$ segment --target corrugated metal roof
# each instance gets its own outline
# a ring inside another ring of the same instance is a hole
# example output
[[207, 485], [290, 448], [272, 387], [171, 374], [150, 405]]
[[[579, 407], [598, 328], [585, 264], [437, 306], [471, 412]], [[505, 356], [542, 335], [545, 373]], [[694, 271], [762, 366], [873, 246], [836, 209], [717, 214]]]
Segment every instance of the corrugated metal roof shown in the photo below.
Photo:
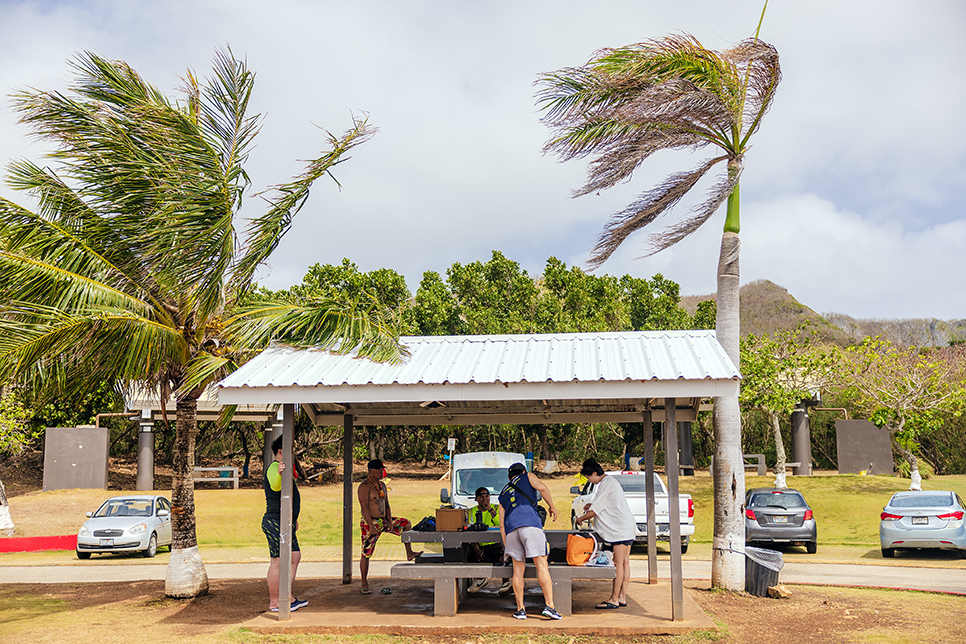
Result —
[[399, 340], [409, 351], [409, 356], [400, 364], [377, 363], [367, 359], [316, 350], [276, 346], [265, 350], [218, 384], [220, 389], [349, 387], [393, 385], [443, 385], [594, 382], [736, 380], [740, 375], [716, 339], [713, 331], [653, 331], [603, 333], [403, 337]]

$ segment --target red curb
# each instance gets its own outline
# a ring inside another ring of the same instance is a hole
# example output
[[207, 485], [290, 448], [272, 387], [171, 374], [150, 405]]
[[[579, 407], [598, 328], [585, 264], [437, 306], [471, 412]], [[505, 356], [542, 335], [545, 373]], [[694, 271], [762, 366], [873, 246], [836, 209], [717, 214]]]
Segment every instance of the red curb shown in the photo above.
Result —
[[26, 552], [52, 550], [75, 550], [77, 543], [77, 535], [65, 535], [61, 536], [28, 537], [16, 538], [0, 538], [0, 552]]

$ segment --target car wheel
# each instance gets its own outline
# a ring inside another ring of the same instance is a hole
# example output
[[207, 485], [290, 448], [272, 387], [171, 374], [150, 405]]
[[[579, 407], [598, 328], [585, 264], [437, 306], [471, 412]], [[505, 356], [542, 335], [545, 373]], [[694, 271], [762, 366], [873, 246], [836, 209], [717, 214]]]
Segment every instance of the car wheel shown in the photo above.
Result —
[[77, 549], [76, 554], [76, 555], [78, 559], [85, 560], [90, 559], [91, 555], [91, 553], [87, 552], [82, 552], [78, 550]]
[[572, 529], [574, 530], [578, 530], [580, 529], [576, 521], [576, 514], [572, 511], [571, 515], [571, 519]]
[[807, 554], [815, 554], [817, 551], [817, 542], [807, 542], [805, 545]]
[[893, 548], [882, 548], [881, 551], [883, 557], [886, 558], [893, 558], [895, 555], [895, 549]]
[[148, 547], [143, 552], [143, 556], [146, 558], [152, 558], [156, 555], [158, 547], [157, 544], [157, 535], [153, 532], [149, 540]]

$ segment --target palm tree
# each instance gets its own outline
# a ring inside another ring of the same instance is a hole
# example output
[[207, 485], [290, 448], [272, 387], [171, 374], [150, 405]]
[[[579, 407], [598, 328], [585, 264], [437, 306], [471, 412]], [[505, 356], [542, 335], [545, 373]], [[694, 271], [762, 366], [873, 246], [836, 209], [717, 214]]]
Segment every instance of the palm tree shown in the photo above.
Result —
[[255, 75], [226, 49], [216, 54], [211, 77], [201, 83], [189, 69], [179, 101], [171, 101], [124, 63], [85, 52], [73, 60], [74, 81], [68, 93], [24, 91], [14, 95], [14, 106], [36, 135], [55, 144], [55, 171], [24, 160], [10, 164], [10, 184], [36, 198], [36, 212], [0, 198], [0, 382], [18, 381], [45, 395], [79, 395], [104, 381], [158, 388], [163, 401], [176, 400], [176, 438], [172, 500], [174, 541], [166, 582], [167, 596], [192, 597], [207, 591], [207, 576], [197, 548], [192, 475], [197, 401], [205, 386], [222, 378], [271, 341], [357, 351], [377, 359], [392, 359], [399, 354], [395, 341], [376, 315], [324, 301], [260, 301], [255, 298], [254, 271], [268, 259], [307, 198], [313, 182], [346, 158], [347, 152], [372, 136], [375, 129], [360, 119], [340, 138], [327, 133], [329, 149], [308, 162], [301, 176], [260, 194], [267, 206], [264, 213], [236, 231], [236, 215], [249, 182], [244, 165], [261, 119], [246, 114]]
[[[545, 74], [538, 81], [538, 102], [546, 112], [544, 120], [553, 131], [544, 151], [556, 154], [562, 161], [592, 156], [587, 181], [574, 196], [594, 193], [630, 179], [634, 170], [659, 150], [694, 150], [711, 146], [719, 152], [690, 171], [673, 174], [613, 216], [600, 235], [588, 263], [593, 267], [601, 266], [628, 237], [673, 207], [713, 168], [723, 163], [725, 171], [687, 217], [651, 236], [645, 257], [674, 245], [706, 223], [724, 201], [728, 202], [718, 268], [717, 337], [735, 364], [739, 364], [739, 180], [749, 140], [758, 129], [771, 104], [780, 79], [779, 55], [773, 46], [755, 38], [744, 40], [722, 53], [704, 48], [696, 38], [683, 34], [597, 52], [585, 65]], [[712, 582], [716, 587], [737, 590], [744, 588], [743, 521], [743, 470], [739, 408], [736, 396], [715, 401], [715, 519]]]

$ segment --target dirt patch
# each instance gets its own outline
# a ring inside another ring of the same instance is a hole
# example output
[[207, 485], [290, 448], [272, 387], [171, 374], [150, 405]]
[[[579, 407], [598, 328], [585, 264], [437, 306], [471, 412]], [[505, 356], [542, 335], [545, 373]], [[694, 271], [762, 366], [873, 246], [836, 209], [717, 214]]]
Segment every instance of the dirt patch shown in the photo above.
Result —
[[[86, 636], [106, 644], [129, 642], [133, 629], [137, 629], [139, 639], [174, 642], [190, 639], [195, 642], [261, 642], [272, 638], [251, 634], [238, 634], [234, 627], [259, 615], [265, 608], [267, 596], [263, 580], [212, 580], [210, 594], [190, 600], [164, 599], [162, 581], [125, 582], [106, 584], [32, 584], [0, 589], [1, 638], [37, 638], [49, 644], [74, 643], [78, 627]], [[708, 590], [706, 584], [690, 584], [686, 591], [721, 624], [721, 631], [692, 634], [685, 640], [692, 643], [715, 642], [722, 644], [803, 644], [835, 642], [900, 641], [931, 643], [966, 641], [963, 634], [953, 629], [936, 629], [951, 616], [966, 613], [966, 597], [865, 589], [789, 586], [791, 598], [778, 600]], [[662, 642], [681, 641], [659, 636], [633, 637], [577, 637], [569, 641], [603, 642]], [[20, 600], [36, 606], [42, 599], [48, 615], [36, 611], [14, 619], [10, 606]], [[417, 640], [428, 644], [463, 642], [466, 638], [422, 637]], [[509, 638], [488, 634], [472, 640], [480, 642], [499, 642]], [[349, 641], [349, 637], [329, 636], [326, 641]], [[380, 639], [406, 641], [411, 639], [380, 636]], [[296, 592], [307, 590], [296, 584]]]
[[966, 634], [936, 627], [947, 622], [949, 615], [966, 612], [966, 598], [958, 596], [876, 589], [799, 586], [786, 586], [792, 596], [781, 600], [709, 590], [706, 586], [689, 590], [703, 609], [727, 627], [728, 637], [721, 642], [749, 644], [800, 644], [838, 642], [890, 641], [927, 643], [966, 642]]

